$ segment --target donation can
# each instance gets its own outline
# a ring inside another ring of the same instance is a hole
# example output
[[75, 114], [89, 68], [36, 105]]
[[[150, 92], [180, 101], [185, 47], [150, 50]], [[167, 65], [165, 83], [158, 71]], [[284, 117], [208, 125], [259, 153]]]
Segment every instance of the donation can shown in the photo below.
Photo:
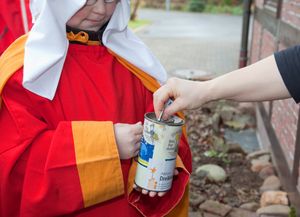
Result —
[[135, 179], [135, 184], [140, 187], [149, 191], [160, 192], [168, 191], [171, 187], [175, 168], [179, 142], [182, 134], [182, 126], [184, 125], [184, 121], [180, 118], [176, 116], [173, 116], [166, 121], [158, 121], [154, 112], [150, 113], [146, 113], [145, 116], [143, 134], [141, 141], [140, 150], [139, 152], [137, 169]]

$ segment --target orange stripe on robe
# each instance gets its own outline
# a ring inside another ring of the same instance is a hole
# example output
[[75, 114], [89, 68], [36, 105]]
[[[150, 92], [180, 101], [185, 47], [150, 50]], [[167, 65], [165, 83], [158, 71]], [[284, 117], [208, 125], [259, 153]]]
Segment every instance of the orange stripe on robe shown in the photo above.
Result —
[[[187, 216], [188, 204], [188, 190], [187, 186], [191, 164], [191, 156], [186, 139], [182, 138], [179, 148], [179, 155], [178, 162], [183, 159], [179, 176], [174, 179], [172, 190], [163, 198], [150, 198], [130, 189], [135, 165], [129, 160], [119, 160], [114, 139], [113, 123], [135, 123], [143, 120], [144, 113], [153, 111], [152, 98], [152, 92], [145, 88], [145, 82], [141, 82], [141, 77], [133, 74], [134, 69], [130, 70], [126, 67], [103, 46], [92, 46], [70, 45], [64, 68], [56, 94], [52, 101], [45, 99], [30, 92], [22, 87], [22, 71], [25, 37], [19, 39], [0, 59], [0, 91], [3, 101], [0, 113], [0, 165], [1, 198], [6, 198], [0, 202], [0, 216], [55, 216], [60, 215], [83, 216], [165, 216], [168, 212], [170, 216]], [[79, 64], [82, 60], [85, 64]], [[11, 62], [15, 64], [6, 64]]]

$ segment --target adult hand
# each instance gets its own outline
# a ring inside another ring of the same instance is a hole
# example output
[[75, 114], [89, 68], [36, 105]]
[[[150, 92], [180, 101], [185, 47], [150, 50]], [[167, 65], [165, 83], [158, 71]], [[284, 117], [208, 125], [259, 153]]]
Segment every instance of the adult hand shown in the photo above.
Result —
[[200, 89], [204, 89], [202, 86], [201, 82], [192, 81], [176, 78], [170, 78], [167, 83], [157, 90], [154, 94], [154, 108], [156, 116], [159, 117], [160, 112], [163, 110], [165, 102], [170, 98], [174, 99], [173, 103], [165, 109], [164, 114], [162, 118], [166, 119], [175, 113], [184, 109], [194, 109], [198, 107], [205, 102], [204, 96]]
[[121, 159], [129, 159], [134, 157], [137, 156], [140, 148], [140, 141], [142, 137], [143, 129], [141, 122], [139, 122], [135, 124], [124, 124], [120, 123], [114, 124], [115, 137], [117, 145], [120, 158]]

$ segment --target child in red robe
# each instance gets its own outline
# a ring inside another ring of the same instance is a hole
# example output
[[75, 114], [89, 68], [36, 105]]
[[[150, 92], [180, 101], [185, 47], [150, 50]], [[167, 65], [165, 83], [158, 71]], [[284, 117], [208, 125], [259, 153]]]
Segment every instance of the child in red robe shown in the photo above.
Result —
[[29, 10], [29, 0], [1, 0], [0, 3], [0, 56], [8, 46], [16, 39], [25, 33], [27, 33], [31, 27], [31, 18]]
[[0, 217], [25, 216], [83, 216], [124, 217], [147, 216], [155, 217], [164, 216], [188, 216], [188, 182], [191, 169], [191, 155], [186, 139], [182, 137], [179, 147], [179, 154], [177, 158], [177, 169], [179, 173], [174, 179], [172, 189], [165, 194], [154, 195], [156, 193], [143, 194], [132, 187], [137, 163], [133, 159], [138, 153], [142, 129], [141, 123], [146, 112], [153, 111], [152, 94], [166, 78], [164, 69], [143, 43], [127, 28], [130, 11], [129, 1], [99, 0], [35, 0], [30, 3], [35, 23], [30, 33], [16, 40], [0, 58], [0, 91], [1, 95], [0, 122]]

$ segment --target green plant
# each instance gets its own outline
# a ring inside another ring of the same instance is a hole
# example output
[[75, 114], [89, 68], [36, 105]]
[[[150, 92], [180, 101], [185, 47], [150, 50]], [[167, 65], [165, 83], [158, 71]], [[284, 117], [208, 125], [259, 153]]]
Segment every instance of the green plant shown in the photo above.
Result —
[[228, 154], [225, 152], [219, 152], [213, 149], [212, 149], [210, 150], [209, 150], [205, 152], [204, 151], [204, 155], [207, 157], [214, 158], [220, 158], [224, 163], [229, 164], [230, 162], [230, 160], [228, 158]]
[[223, 0], [222, 3], [222, 5], [227, 5], [231, 6], [232, 4], [232, 0]]
[[196, 12], [200, 12], [204, 11], [206, 2], [206, 0], [190, 0], [189, 5], [189, 11]]
[[134, 29], [136, 29], [146, 25], [149, 25], [151, 22], [148, 20], [142, 20], [136, 19], [138, 20], [130, 21], [129, 24], [129, 28]]
[[296, 209], [293, 207], [291, 207], [290, 210], [289, 217], [296, 217], [297, 216], [296, 213]]
[[243, 8], [240, 6], [231, 6], [225, 5], [223, 6], [219, 5], [207, 4], [204, 11], [208, 13], [218, 14], [219, 13], [223, 13], [235, 15], [242, 15], [243, 11]]

